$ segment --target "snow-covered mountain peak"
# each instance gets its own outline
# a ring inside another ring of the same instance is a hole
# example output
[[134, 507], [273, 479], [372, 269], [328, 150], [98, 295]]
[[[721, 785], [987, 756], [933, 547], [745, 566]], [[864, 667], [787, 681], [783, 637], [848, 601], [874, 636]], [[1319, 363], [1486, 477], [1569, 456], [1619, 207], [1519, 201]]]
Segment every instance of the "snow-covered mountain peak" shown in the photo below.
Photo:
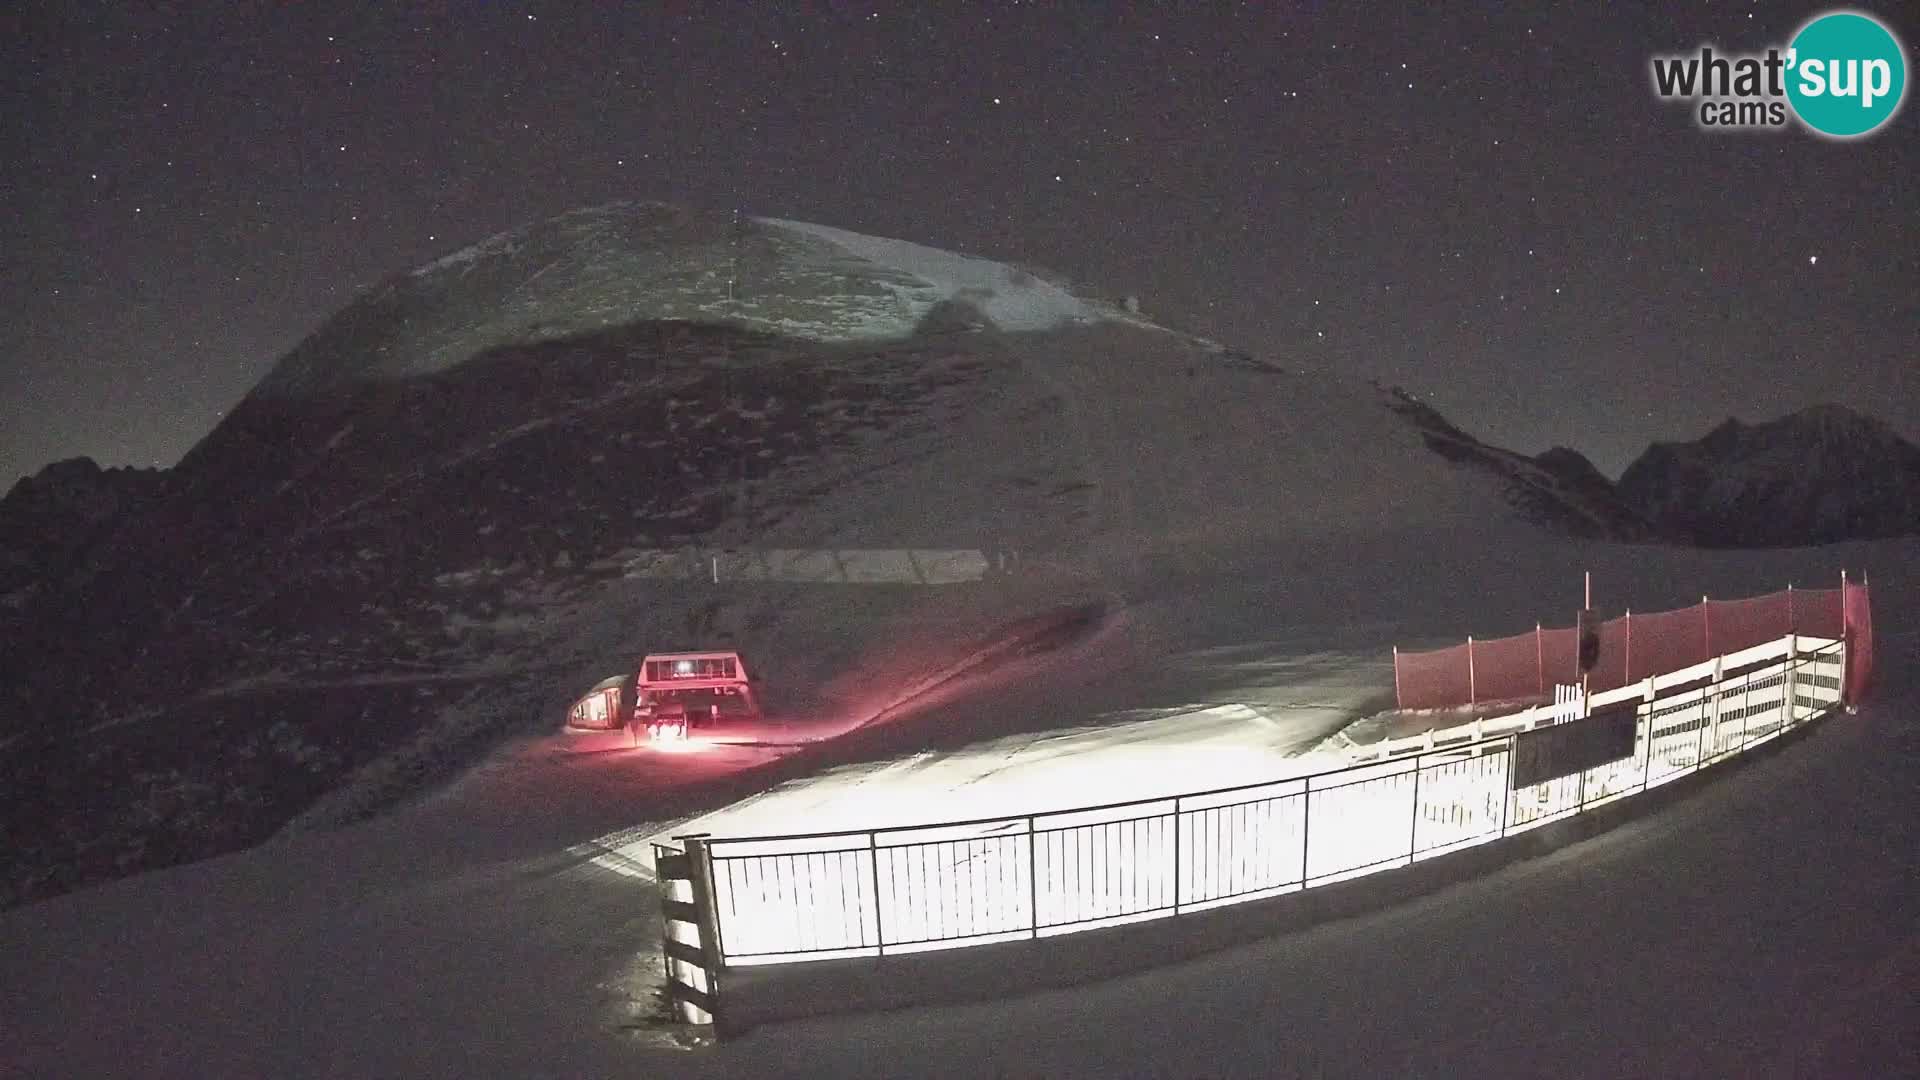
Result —
[[355, 383], [443, 372], [491, 349], [557, 339], [645, 321], [676, 320], [724, 325], [816, 342], [843, 343], [902, 340], [947, 311], [980, 328], [1033, 332], [1112, 319], [1141, 322], [1115, 305], [1083, 297], [1020, 267], [925, 246], [797, 221], [732, 215], [655, 203], [618, 203], [578, 210], [499, 234], [390, 279], [322, 326], [275, 369], [256, 391], [267, 396], [301, 395]]

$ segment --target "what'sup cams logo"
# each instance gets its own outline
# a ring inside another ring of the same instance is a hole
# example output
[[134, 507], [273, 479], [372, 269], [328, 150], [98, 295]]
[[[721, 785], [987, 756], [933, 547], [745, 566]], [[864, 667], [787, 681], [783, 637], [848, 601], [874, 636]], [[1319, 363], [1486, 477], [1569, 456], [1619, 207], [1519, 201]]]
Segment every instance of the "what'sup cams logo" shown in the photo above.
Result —
[[1801, 27], [1787, 47], [1772, 47], [1761, 53], [1729, 54], [1703, 45], [1697, 53], [1654, 57], [1650, 63], [1654, 89], [1659, 98], [1689, 101], [1697, 127], [1712, 130], [1750, 130], [1785, 127], [1792, 118], [1817, 135], [1840, 140], [1866, 136], [1884, 127], [1897, 114], [1906, 92], [1907, 60], [1900, 42], [1886, 26], [1871, 16], [1853, 11], [1832, 11], [1817, 16]]

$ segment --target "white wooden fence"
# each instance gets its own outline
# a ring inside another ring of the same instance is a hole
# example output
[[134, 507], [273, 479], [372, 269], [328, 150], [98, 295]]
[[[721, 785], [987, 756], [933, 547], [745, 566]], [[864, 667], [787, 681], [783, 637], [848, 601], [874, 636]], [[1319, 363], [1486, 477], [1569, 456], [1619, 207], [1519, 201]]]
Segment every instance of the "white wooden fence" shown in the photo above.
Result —
[[669, 964], [705, 959], [696, 993], [704, 1010], [717, 1002], [720, 977], [727, 967], [845, 957], [870, 957], [1048, 936], [1245, 902], [1405, 866], [1525, 831], [1655, 787], [1758, 746], [1840, 704], [1845, 645], [1839, 640], [1792, 636], [1592, 697], [1588, 710], [1632, 710], [1631, 752], [1536, 783], [1516, 784], [1516, 756], [1538, 764], [1538, 732], [1583, 718], [1576, 699], [1427, 735], [1376, 760], [1313, 775], [1160, 799], [922, 826], [781, 836], [683, 838], [685, 859], [663, 852], [680, 874], [670, 922], [680, 936], [669, 948]]

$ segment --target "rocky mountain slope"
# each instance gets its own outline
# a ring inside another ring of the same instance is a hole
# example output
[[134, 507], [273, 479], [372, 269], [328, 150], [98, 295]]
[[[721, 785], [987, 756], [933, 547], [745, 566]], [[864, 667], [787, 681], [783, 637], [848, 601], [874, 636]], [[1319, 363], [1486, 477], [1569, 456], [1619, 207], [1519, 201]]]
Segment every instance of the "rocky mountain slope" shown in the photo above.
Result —
[[[19, 623], [35, 594], [85, 564], [88, 550], [115, 519], [132, 516], [159, 497], [165, 482], [165, 472], [156, 469], [102, 468], [86, 457], [52, 463], [33, 476], [20, 479], [0, 502], [0, 642], [19, 630]], [[6, 659], [0, 659], [0, 674], [8, 670]]]
[[[385, 282], [315, 330], [167, 476], [163, 494], [111, 512], [76, 564], [42, 576], [0, 645], [10, 664], [0, 742], [2, 903], [256, 843], [296, 818], [315, 825], [372, 812], [512, 733], [555, 725], [572, 696], [648, 649], [734, 645], [750, 653], [776, 708], [854, 718], [1017, 622], [1056, 610], [1112, 610], [1182, 574], [1206, 574], [1238, 592], [1233, 567], [1273, 568], [1352, 549], [1355, 538], [1404, 537], [1409, 552], [1518, 518], [1598, 536], [1643, 537], [1644, 524], [1523, 458], [1483, 446], [1407, 398], [1355, 381], [1264, 362], [1145, 321], [1125, 307], [1017, 267], [823, 227], [642, 204], [571, 213], [494, 239]], [[1021, 552], [1021, 576], [946, 588], [672, 581], [630, 575], [635, 552], [691, 546], [1003, 548]]]
[[1753, 426], [1730, 419], [1697, 441], [1654, 444], [1625, 471], [1618, 486], [1622, 498], [1666, 530], [1710, 548], [1794, 546], [1920, 534], [1920, 450], [1877, 421], [1839, 406], [1824, 404]]
[[1510, 505], [1524, 518], [1552, 526], [1572, 536], [1639, 541], [1651, 541], [1668, 538], [1660, 527], [1622, 499], [1611, 483], [1580, 453], [1560, 446], [1534, 457], [1487, 445], [1454, 426], [1430, 406], [1393, 387], [1392, 408], [1418, 425], [1429, 448], [1447, 459], [1487, 475], [1501, 486]]

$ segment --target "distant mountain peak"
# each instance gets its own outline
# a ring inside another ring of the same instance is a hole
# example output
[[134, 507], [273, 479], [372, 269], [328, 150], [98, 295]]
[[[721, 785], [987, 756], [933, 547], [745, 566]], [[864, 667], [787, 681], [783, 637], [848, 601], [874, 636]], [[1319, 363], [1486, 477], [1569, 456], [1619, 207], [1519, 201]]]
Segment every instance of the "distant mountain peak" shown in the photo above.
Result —
[[1855, 539], [1920, 534], [1920, 450], [1879, 420], [1840, 404], [1814, 405], [1769, 421], [1749, 425], [1730, 417], [1696, 442], [1657, 442], [1627, 469], [1618, 486], [1623, 497], [1657, 522], [1711, 547], [1795, 546]]
[[1584, 454], [1572, 448], [1561, 446], [1555, 446], [1535, 456], [1535, 460], [1544, 467], [1568, 477], [1596, 478], [1606, 483], [1604, 475]]

